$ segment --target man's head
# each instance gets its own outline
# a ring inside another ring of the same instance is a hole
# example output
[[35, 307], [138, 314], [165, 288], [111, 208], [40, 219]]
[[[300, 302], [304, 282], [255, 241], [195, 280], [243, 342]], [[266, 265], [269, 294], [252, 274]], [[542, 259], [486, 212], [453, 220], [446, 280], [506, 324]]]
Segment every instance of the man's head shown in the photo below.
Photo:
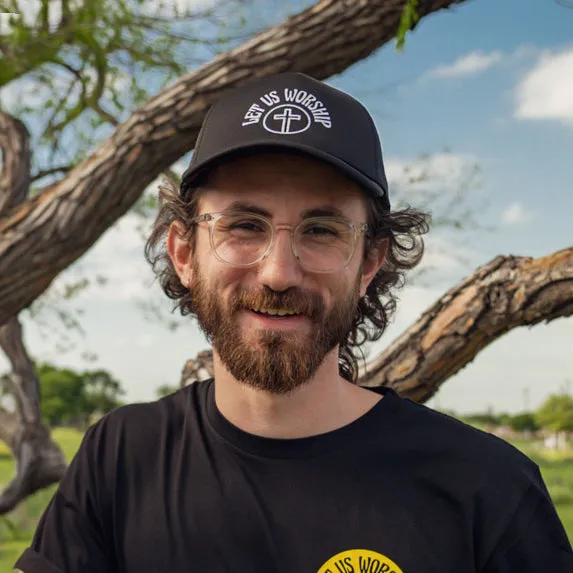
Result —
[[[198, 140], [198, 148], [179, 190], [164, 188], [161, 195], [161, 209], [145, 251], [167, 295], [176, 300], [183, 314], [193, 313], [229, 371], [239, 380], [274, 393], [287, 393], [310, 379], [329, 353], [338, 354], [340, 375], [355, 382], [358, 364], [351, 348], [381, 336], [396, 302], [390, 288], [401, 280], [404, 270], [416, 265], [422, 253], [421, 234], [427, 227], [425, 215], [409, 210], [390, 213], [379, 142], [368, 144], [364, 150], [371, 158], [356, 160], [355, 140], [334, 145], [323, 132], [351, 117], [360, 123], [356, 132], [363, 135], [373, 128], [372, 121], [358, 102], [317, 82], [302, 77], [306, 90], [301, 89], [299, 74], [291, 78], [280, 75], [275, 90], [270, 77], [258, 105], [229, 112], [229, 101], [211, 109]], [[215, 127], [221, 129], [220, 115], [231, 121], [228, 130], [239, 129], [239, 135], [220, 135], [220, 148], [217, 152]], [[305, 117], [305, 133], [296, 133], [294, 117]], [[299, 316], [272, 318], [264, 314], [293, 311]], [[240, 130], [250, 128], [254, 122], [259, 131], [240, 137]], [[282, 102], [289, 90], [297, 90], [290, 104]], [[232, 99], [233, 105], [247, 99], [244, 93]], [[272, 144], [264, 144], [265, 132], [272, 134]], [[232, 114], [241, 119], [241, 127], [232, 124]], [[289, 120], [274, 119], [274, 115], [283, 117], [289, 109]], [[166, 250], [156, 250], [165, 241]], [[253, 86], [247, 95], [252, 98]]]

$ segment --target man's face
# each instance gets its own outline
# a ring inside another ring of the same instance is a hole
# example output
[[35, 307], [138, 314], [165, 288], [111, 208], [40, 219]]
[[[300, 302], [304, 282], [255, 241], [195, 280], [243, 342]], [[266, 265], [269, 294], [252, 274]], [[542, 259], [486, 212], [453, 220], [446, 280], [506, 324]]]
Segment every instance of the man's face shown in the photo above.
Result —
[[[290, 392], [311, 379], [329, 352], [338, 352], [338, 346], [346, 337], [351, 327], [363, 285], [361, 281], [363, 237], [357, 241], [354, 254], [348, 265], [340, 271], [332, 274], [314, 273], [303, 268], [292, 253], [290, 232], [282, 227], [294, 228], [301, 220], [301, 213], [310, 209], [329, 206], [337, 208], [357, 226], [367, 218], [361, 191], [332, 168], [310, 159], [281, 155], [266, 155], [233, 161], [219, 168], [209, 182], [209, 189], [201, 199], [198, 214], [222, 212], [237, 200], [263, 209], [268, 212], [277, 231], [272, 251], [267, 258], [249, 267], [237, 268], [219, 261], [211, 251], [208, 225], [202, 222], [197, 229], [195, 252], [192, 256], [190, 287], [199, 324], [227, 369], [236, 379], [260, 389], [281, 395]], [[299, 314], [294, 317], [265, 317], [251, 309], [293, 309]]]

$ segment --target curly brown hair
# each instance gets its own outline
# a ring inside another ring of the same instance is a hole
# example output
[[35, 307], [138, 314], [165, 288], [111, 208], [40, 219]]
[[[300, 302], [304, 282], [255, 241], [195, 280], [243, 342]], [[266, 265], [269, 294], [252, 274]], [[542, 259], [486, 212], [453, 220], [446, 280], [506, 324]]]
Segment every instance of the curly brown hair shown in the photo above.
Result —
[[[390, 212], [386, 210], [381, 200], [367, 196], [367, 220], [368, 226], [363, 255], [365, 259], [371, 248], [383, 241], [387, 241], [387, 251], [384, 263], [367, 288], [365, 296], [359, 300], [353, 325], [346, 338], [339, 346], [339, 373], [346, 380], [357, 383], [359, 370], [358, 359], [353, 349], [357, 350], [365, 361], [361, 347], [364, 343], [380, 340], [396, 308], [397, 298], [396, 291], [404, 286], [406, 271], [416, 266], [421, 260], [424, 250], [422, 235], [428, 232], [430, 215], [410, 207]], [[201, 185], [191, 189], [182, 187], [181, 194], [173, 180], [165, 179], [159, 188], [159, 210], [151, 233], [145, 245], [145, 255], [166, 295], [175, 302], [174, 310], [178, 308], [182, 315], [194, 315], [193, 293], [181, 283], [166, 249], [166, 238], [172, 222], [180, 221], [186, 231], [184, 237], [195, 249], [195, 226], [191, 222], [198, 214], [198, 206], [202, 193]]]

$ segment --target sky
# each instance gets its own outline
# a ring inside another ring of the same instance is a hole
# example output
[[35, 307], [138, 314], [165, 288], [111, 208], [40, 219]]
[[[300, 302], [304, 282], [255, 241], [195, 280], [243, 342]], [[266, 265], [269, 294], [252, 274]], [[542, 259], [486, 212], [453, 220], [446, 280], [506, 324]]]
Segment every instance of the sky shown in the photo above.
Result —
[[[390, 44], [327, 82], [359, 99], [373, 115], [382, 141], [392, 200], [419, 206], [430, 193], [438, 198], [431, 205], [435, 219], [462, 188], [463, 202], [459, 212], [468, 209], [472, 217], [461, 232], [437, 226], [429, 233], [422, 273], [414, 274], [401, 293], [398, 312], [381, 340], [369, 347], [370, 359], [385, 348], [445, 292], [478, 267], [500, 254], [539, 257], [572, 245], [573, 105], [573, 13], [553, 0], [471, 0], [455, 8], [429, 16], [409, 35], [403, 53]], [[130, 213], [115, 224], [82, 259], [55, 281], [45, 300], [55, 300], [67, 282], [86, 276], [93, 280], [102, 274], [108, 279], [104, 285], [90, 288], [60, 307], [68, 311], [81, 308], [83, 335], [70, 333], [74, 347], [64, 351], [58, 348], [65, 330], [48, 304], [32, 318], [28, 312], [21, 313], [27, 347], [34, 359], [79, 369], [106, 368], [124, 385], [127, 401], [153, 400], [160, 384], [177, 385], [185, 361], [209, 346], [194, 321], [173, 314], [142, 256], [146, 225]], [[429, 406], [465, 413], [488, 410], [515, 412], [538, 407], [548, 394], [573, 387], [573, 318], [514, 330], [487, 347], [468, 365], [444, 384]], [[272, 25], [288, 13], [287, 7], [307, 6], [311, 3], [292, 1], [281, 10], [264, 15]], [[147, 308], [150, 302], [160, 308], [161, 321]], [[424, 174], [424, 182], [411, 185], [410, 177]], [[0, 372], [8, 370], [7, 360], [0, 355]], [[183, 172], [188, 155], [173, 167]], [[174, 331], [165, 326], [169, 320], [178, 325]], [[147, 192], [156, 193], [156, 182]]]

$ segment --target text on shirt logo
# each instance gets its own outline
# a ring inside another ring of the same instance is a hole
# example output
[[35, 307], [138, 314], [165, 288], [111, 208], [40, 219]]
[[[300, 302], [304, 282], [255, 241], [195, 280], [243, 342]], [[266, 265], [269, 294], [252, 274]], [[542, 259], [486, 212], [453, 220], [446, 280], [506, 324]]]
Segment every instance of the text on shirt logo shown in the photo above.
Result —
[[402, 570], [394, 561], [382, 554], [374, 551], [363, 549], [354, 549], [339, 553], [332, 557], [319, 569], [317, 573], [403, 573]]

